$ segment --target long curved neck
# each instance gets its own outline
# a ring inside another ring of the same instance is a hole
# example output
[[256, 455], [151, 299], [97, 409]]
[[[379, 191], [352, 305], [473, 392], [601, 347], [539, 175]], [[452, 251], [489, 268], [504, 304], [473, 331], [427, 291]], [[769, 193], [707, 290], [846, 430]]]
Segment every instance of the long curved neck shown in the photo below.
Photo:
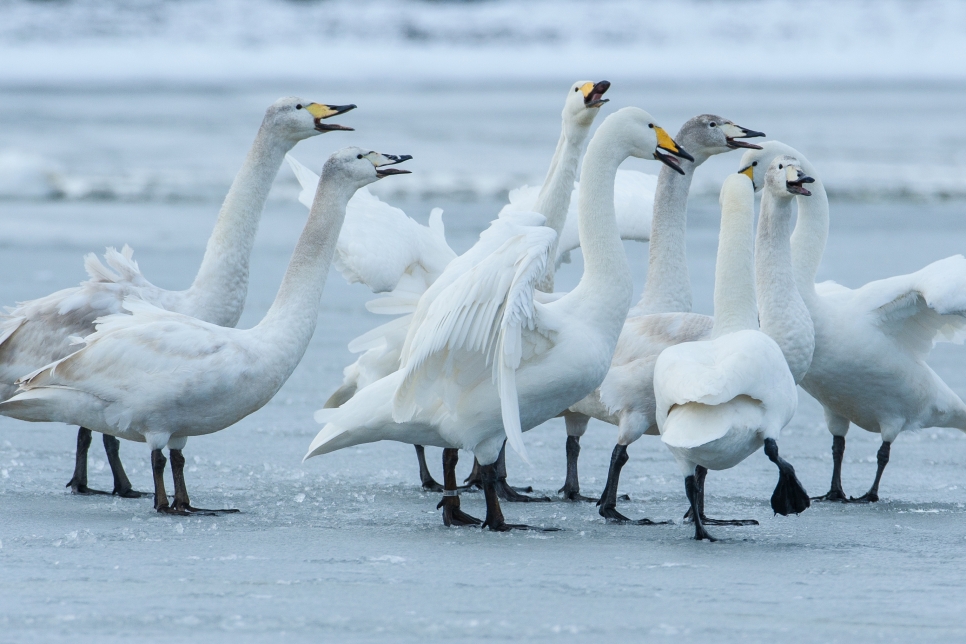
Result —
[[692, 295], [687, 263], [686, 244], [687, 202], [694, 170], [709, 157], [696, 155], [694, 163], [682, 162], [683, 176], [666, 166], [662, 167], [655, 192], [652, 218], [647, 279], [638, 307], [643, 314], [671, 312], [690, 312], [692, 307]]
[[817, 296], [814, 285], [826, 244], [829, 230], [829, 207], [827, 193], [820, 179], [809, 168], [804, 168], [816, 181], [809, 185], [810, 197], [797, 196], [798, 216], [795, 228], [791, 236], [791, 254], [798, 288], [807, 304], [811, 304]]
[[279, 170], [285, 155], [294, 145], [293, 141], [274, 136], [267, 124], [263, 122], [242, 167], [236, 176], [222, 206], [213, 231], [209, 239], [201, 266], [193, 283], [187, 293], [188, 299], [193, 305], [195, 316], [220, 325], [235, 326], [243, 310], [248, 288], [250, 256], [261, 216], [274, 179]]
[[603, 133], [599, 130], [590, 143], [585, 158], [578, 201], [578, 230], [584, 261], [584, 271], [580, 281], [570, 295], [587, 304], [586, 314], [603, 324], [617, 323], [617, 333], [629, 309], [633, 288], [629, 265], [619, 235], [614, 204], [614, 189], [616, 172], [620, 164], [628, 155], [620, 144], [620, 131], [612, 128]]
[[743, 330], [758, 329], [758, 314], [755, 283], [754, 231], [754, 193], [749, 181], [745, 191], [731, 195], [722, 202], [720, 230], [715, 272], [714, 293], [714, 322], [712, 338]]
[[287, 360], [294, 360], [293, 369], [304, 353], [316, 327], [322, 294], [330, 265], [334, 256], [338, 239], [345, 217], [347, 204], [356, 190], [338, 179], [326, 177], [324, 170], [308, 220], [300, 236], [273, 304], [257, 327], [259, 333], [270, 335], [274, 345], [280, 348], [279, 354]]
[[[571, 128], [569, 135], [565, 124], [562, 130], [559, 141], [546, 178], [533, 209], [546, 217], [546, 225], [554, 230], [559, 238], [563, 230], [569, 209], [581, 151], [587, 139], [589, 128], [577, 127]], [[546, 272], [537, 286], [540, 291], [553, 292], [556, 266], [557, 241], [555, 241], [550, 254]]]
[[800, 382], [811, 363], [814, 346], [814, 330], [809, 312], [797, 287], [795, 272], [793, 268], [790, 242], [792, 214], [791, 197], [775, 197], [767, 191], [762, 195], [761, 212], [755, 249], [756, 263], [756, 276], [761, 330], [772, 338], [781, 348], [796, 383]]

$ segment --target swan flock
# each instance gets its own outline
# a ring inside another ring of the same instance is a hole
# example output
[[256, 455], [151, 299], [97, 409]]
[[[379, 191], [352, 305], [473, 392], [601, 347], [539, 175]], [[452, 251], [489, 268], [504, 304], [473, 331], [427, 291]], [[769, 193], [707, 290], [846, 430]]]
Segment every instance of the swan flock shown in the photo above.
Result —
[[[345, 368], [342, 386], [320, 401], [314, 420], [321, 426], [302, 460], [384, 439], [414, 445], [421, 486], [441, 494], [438, 506], [445, 526], [480, 526], [495, 531], [556, 529], [507, 522], [501, 502], [551, 502], [508, 483], [506, 446], [530, 464], [525, 432], [553, 418], [564, 418], [567, 466], [561, 501], [595, 502], [601, 519], [613, 524], [662, 525], [673, 521], [629, 518], [618, 510], [620, 476], [631, 444], [646, 435], [658, 436], [683, 477], [682, 508], [697, 540], [715, 541], [709, 526], [757, 526], [757, 520], [710, 518], [705, 512], [707, 473], [732, 468], [760, 450], [779, 472], [769, 505], [776, 515], [800, 514], [815, 502], [876, 503], [893, 444], [901, 432], [933, 426], [966, 429], [966, 405], [926, 363], [934, 344], [966, 340], [966, 257], [942, 258], [914, 273], [874, 281], [855, 289], [815, 280], [829, 233], [830, 207], [820, 171], [800, 151], [716, 114], [695, 115], [672, 136], [649, 112], [625, 106], [601, 118], [611, 83], [579, 80], [565, 92], [559, 139], [542, 185], [516, 188], [472, 247], [459, 255], [448, 243], [441, 210], [433, 209], [426, 226], [367, 191], [370, 183], [409, 172], [399, 166], [412, 157], [347, 146], [328, 157], [318, 175], [289, 154], [299, 141], [325, 133], [354, 131], [329, 120], [357, 108], [286, 97], [270, 105], [218, 214], [196, 277], [186, 290], [169, 292], [146, 280], [129, 247], [84, 258], [89, 280], [15, 306], [0, 318], [0, 414], [25, 421], [62, 423], [78, 427], [71, 493], [136, 498], [151, 494], [157, 513], [213, 516], [238, 510], [194, 507], [184, 477], [187, 438], [220, 432], [268, 404], [298, 366], [316, 329], [329, 267], [374, 293], [366, 308], [384, 319], [348, 344], [359, 359]], [[273, 304], [254, 328], [236, 329], [247, 298], [251, 252], [271, 186], [286, 159], [297, 177], [308, 215]], [[720, 231], [715, 269], [713, 316], [694, 313], [686, 247], [688, 197], [694, 173], [709, 157], [743, 151], [720, 190]], [[797, 411], [799, 386], [822, 405], [833, 443], [829, 492], [810, 499], [779, 439]], [[617, 428], [604, 490], [594, 498], [582, 495], [578, 471], [580, 440], [594, 418]], [[847, 431], [853, 425], [882, 436], [874, 481], [863, 496], [846, 496], [841, 477]], [[136, 491], [120, 462], [120, 439], [149, 444], [154, 490]], [[114, 480], [112, 493], [88, 487], [87, 463], [93, 432], [100, 432]], [[624, 240], [649, 243], [647, 283], [636, 305]], [[555, 291], [555, 273], [579, 248], [584, 271], [570, 292]], [[483, 490], [486, 516], [474, 517], [461, 507], [461, 492]], [[473, 455], [474, 469], [462, 486], [455, 477], [460, 449]], [[442, 484], [431, 475], [425, 447], [442, 447]], [[657, 175], [619, 168], [630, 157], [656, 162]], [[167, 495], [164, 473], [170, 460], [174, 495]]]

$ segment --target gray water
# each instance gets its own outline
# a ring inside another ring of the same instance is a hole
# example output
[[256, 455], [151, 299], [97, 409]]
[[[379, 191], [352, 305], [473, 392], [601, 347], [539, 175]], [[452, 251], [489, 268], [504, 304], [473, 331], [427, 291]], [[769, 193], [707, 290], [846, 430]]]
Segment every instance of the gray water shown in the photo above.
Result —
[[[191, 518], [157, 517], [149, 501], [71, 496], [64, 488], [73, 464], [74, 428], [0, 419], [0, 641], [371, 641], [697, 639], [716, 641], [954, 641], [966, 636], [961, 617], [966, 569], [966, 434], [934, 428], [898, 438], [875, 506], [816, 505], [798, 517], [773, 517], [768, 505], [776, 471], [761, 453], [707, 480], [709, 515], [756, 518], [760, 527], [713, 529], [720, 543], [695, 543], [680, 519], [687, 505], [677, 468], [660, 441], [646, 436], [632, 446], [621, 482], [624, 514], [676, 522], [663, 527], [607, 526], [590, 503], [504, 504], [508, 521], [559, 527], [564, 531], [499, 534], [442, 527], [435, 495], [420, 492], [412, 447], [391, 443], [361, 446], [299, 463], [318, 427], [311, 416], [340, 381], [350, 338], [384, 320], [364, 311], [369, 292], [330, 274], [318, 330], [301, 364], [271, 404], [220, 434], [189, 440], [187, 477], [194, 502], [204, 507], [238, 507], [239, 515]], [[0, 203], [0, 303], [34, 298], [81, 281], [83, 253], [130, 242], [146, 276], [160, 286], [183, 289], [194, 276], [222, 196], [249, 145], [265, 105], [284, 94], [360, 107], [338, 119], [358, 132], [329, 134], [300, 144], [293, 154], [317, 170], [331, 151], [350, 144], [414, 156], [411, 175], [382, 181], [379, 192], [419, 220], [441, 205], [453, 248], [466, 249], [498, 210], [507, 188], [541, 178], [556, 142], [562, 88], [550, 83], [372, 87], [308, 84], [242, 86], [10, 86], [0, 89], [0, 150], [8, 150], [6, 177], [18, 176]], [[833, 194], [831, 235], [819, 277], [852, 286], [919, 268], [966, 247], [966, 203], [960, 196], [965, 88], [956, 84], [618, 84], [605, 111], [633, 103], [647, 109], [672, 132], [689, 116], [710, 110], [802, 149], [822, 172]], [[264, 217], [252, 261], [252, 284], [241, 328], [256, 324], [270, 304], [306, 214], [284, 167]], [[690, 208], [689, 250], [696, 311], [710, 312], [717, 230], [716, 186], [739, 162], [734, 153], [713, 160], [699, 171]], [[830, 442], [818, 404], [802, 393], [799, 411], [782, 436], [782, 451], [812, 495], [826, 492], [831, 470]], [[565, 464], [563, 422], [555, 419], [524, 435], [534, 466], [508, 455], [511, 480], [552, 496], [562, 484]], [[582, 442], [580, 466], [584, 494], [598, 494], [603, 486], [617, 429], [594, 421]], [[843, 481], [848, 494], [861, 495], [873, 480], [878, 437], [854, 428], [848, 438]], [[966, 395], [963, 347], [939, 344], [929, 362], [958, 394]], [[146, 446], [124, 442], [121, 452], [136, 488], [151, 490]], [[110, 472], [97, 439], [91, 450], [91, 486], [110, 489]], [[647, 245], [627, 243], [638, 292], [645, 281]], [[557, 280], [560, 290], [576, 284], [581, 268], [578, 254]], [[480, 517], [484, 512], [481, 494], [465, 494], [463, 509]], [[432, 471], [440, 477], [439, 450], [428, 449]], [[633, 161], [627, 166], [656, 173], [656, 163]], [[468, 474], [471, 457], [463, 453], [459, 473]]]

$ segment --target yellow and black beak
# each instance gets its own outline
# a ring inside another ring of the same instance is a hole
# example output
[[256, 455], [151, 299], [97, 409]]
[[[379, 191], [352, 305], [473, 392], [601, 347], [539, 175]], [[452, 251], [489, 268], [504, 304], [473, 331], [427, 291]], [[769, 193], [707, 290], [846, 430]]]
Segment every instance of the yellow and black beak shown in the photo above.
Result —
[[683, 175], [684, 171], [677, 160], [668, 154], [664, 154], [664, 150], [678, 157], [686, 159], [693, 162], [694, 158], [671, 138], [663, 128], [652, 124], [651, 126], [656, 132], [658, 144], [654, 152], [654, 158], [662, 162], [677, 172]]
[[751, 130], [729, 122], [721, 125], [721, 128], [726, 137], [726, 144], [728, 148], [733, 149], [743, 148], [750, 149], [763, 149], [758, 145], [737, 139], [746, 138], [765, 137], [766, 135], [762, 132]]
[[609, 81], [604, 80], [596, 83], [587, 82], [580, 88], [584, 98], [584, 104], [586, 108], [598, 108], [610, 100], [601, 98], [611, 85]]
[[399, 155], [383, 154], [372, 151], [363, 156], [367, 159], [376, 167], [376, 171], [377, 177], [382, 178], [392, 175], [401, 174], [407, 174], [411, 171], [388, 167], [412, 159], [412, 155]]
[[343, 114], [356, 108], [357, 106], [353, 104], [343, 105], [330, 105], [315, 103], [309, 103], [303, 107], [313, 116], [316, 130], [320, 132], [325, 132], [337, 130], [348, 131], [354, 131], [354, 128], [335, 124], [322, 123], [322, 120], [338, 115]]
[[789, 193], [804, 196], [811, 196], [811, 192], [805, 188], [803, 184], [810, 183], [814, 183], [814, 179], [808, 176], [800, 169], [789, 165], [786, 169], [786, 187]]
[[752, 182], [754, 188], [754, 164], [750, 164], [739, 171], [738, 174], [746, 175]]

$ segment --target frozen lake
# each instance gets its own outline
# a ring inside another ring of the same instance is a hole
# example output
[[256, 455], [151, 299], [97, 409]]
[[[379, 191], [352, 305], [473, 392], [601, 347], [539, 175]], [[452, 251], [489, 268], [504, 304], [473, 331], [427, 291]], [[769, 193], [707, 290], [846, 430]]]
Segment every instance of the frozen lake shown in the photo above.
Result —
[[[504, 504], [506, 519], [563, 528], [563, 532], [500, 534], [442, 527], [435, 495], [420, 492], [412, 447], [391, 443], [364, 446], [299, 463], [318, 427], [311, 416], [340, 381], [350, 338], [382, 321], [363, 309], [369, 293], [331, 273], [318, 330], [301, 365], [270, 405], [222, 433], [191, 440], [185, 450], [192, 499], [203, 507], [240, 507], [238, 516], [186, 518], [156, 516], [149, 500], [72, 497], [64, 488], [72, 467], [75, 428], [0, 420], [0, 641], [291, 641], [614, 640], [621, 637], [724, 641], [954, 641], [966, 637], [961, 617], [966, 573], [966, 435], [954, 430], [928, 430], [899, 437], [880, 490], [883, 502], [868, 506], [815, 505], [800, 517], [772, 517], [768, 503], [776, 470], [761, 453], [707, 480], [709, 515], [758, 518], [759, 528], [713, 528], [720, 543], [696, 543], [680, 520], [687, 503], [676, 465], [658, 440], [647, 436], [631, 446], [622, 481], [625, 515], [676, 520], [672, 527], [607, 526], [590, 503]], [[442, 206], [454, 248], [465, 249], [497, 211], [506, 188], [541, 179], [556, 141], [563, 90], [553, 83], [405, 86], [262, 83], [242, 88], [11, 86], [0, 89], [0, 276], [0, 304], [37, 297], [83, 280], [81, 256], [106, 245], [130, 243], [146, 276], [163, 287], [184, 288], [194, 276], [221, 198], [250, 143], [265, 105], [284, 93], [332, 103], [355, 102], [360, 109], [337, 119], [359, 131], [317, 137], [296, 147], [295, 156], [317, 170], [331, 150], [352, 144], [414, 156], [411, 175], [382, 182], [380, 193], [423, 221], [432, 206]], [[691, 115], [710, 110], [800, 148], [816, 164], [833, 194], [831, 235], [820, 277], [851, 285], [912, 270], [966, 248], [966, 160], [961, 151], [966, 88], [959, 84], [643, 84], [613, 79], [607, 112], [630, 103], [647, 109], [672, 132]], [[305, 216], [285, 167], [265, 214], [252, 262], [252, 283], [242, 327], [254, 325], [268, 309]], [[689, 249], [696, 310], [710, 313], [717, 228], [716, 188], [740, 158], [734, 153], [714, 159], [698, 172], [690, 210]], [[831, 470], [830, 440], [818, 405], [803, 393], [799, 412], [782, 437], [782, 451], [812, 495], [826, 492]], [[565, 465], [563, 421], [555, 420], [525, 434], [533, 468], [508, 455], [511, 481], [551, 495], [562, 485]], [[580, 470], [585, 494], [601, 491], [617, 429], [594, 421], [582, 443]], [[863, 494], [873, 480], [878, 437], [854, 428], [848, 439], [843, 480], [847, 493]], [[966, 349], [940, 344], [930, 362], [957, 393], [966, 397]], [[147, 448], [124, 442], [121, 452], [136, 488], [151, 489]], [[110, 487], [109, 470], [98, 439], [91, 450], [91, 486]], [[639, 292], [644, 282], [648, 246], [627, 243]], [[579, 253], [557, 281], [568, 289], [580, 275]], [[482, 494], [465, 494], [464, 510], [482, 516]], [[627, 166], [657, 173], [657, 164], [634, 161]], [[437, 479], [440, 450], [427, 449]], [[459, 473], [468, 473], [471, 457], [463, 454]]]

